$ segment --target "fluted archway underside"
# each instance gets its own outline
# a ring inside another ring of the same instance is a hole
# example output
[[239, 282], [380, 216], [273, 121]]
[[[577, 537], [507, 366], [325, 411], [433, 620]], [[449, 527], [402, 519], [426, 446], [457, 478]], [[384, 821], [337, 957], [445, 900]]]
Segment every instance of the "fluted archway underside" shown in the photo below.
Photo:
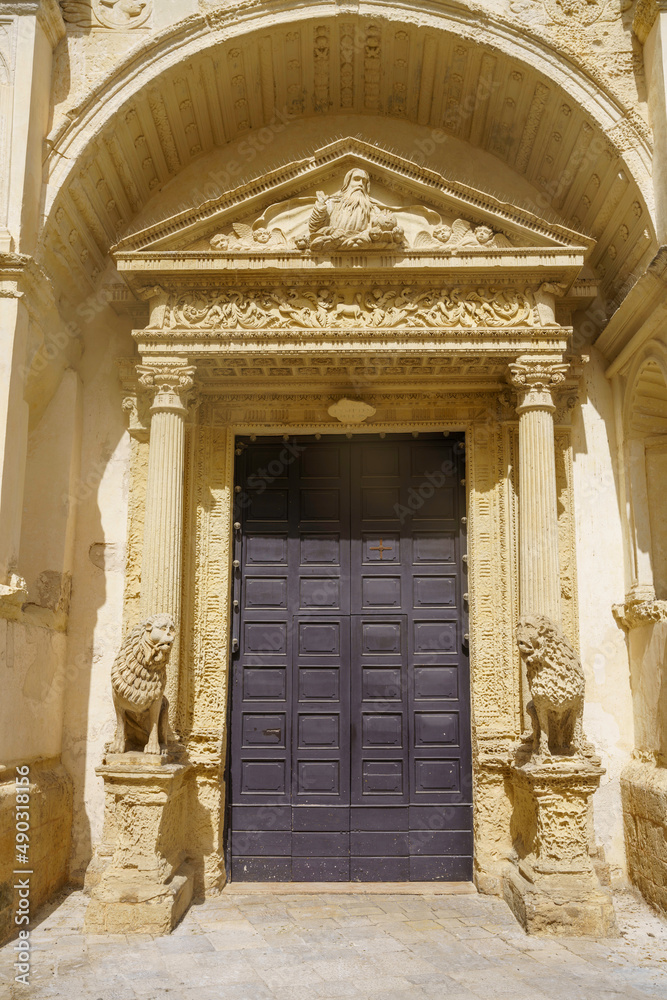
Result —
[[[650, 154], [642, 136], [634, 132], [619, 107], [590, 80], [588, 98], [580, 75], [552, 52], [553, 71], [545, 73], [549, 52], [530, 52], [525, 37], [492, 30], [490, 23], [474, 31], [473, 15], [455, 25], [451, 16], [432, 13], [399, 21], [378, 3], [376, 16], [360, 17], [327, 3], [315, 8], [271, 14], [210, 25], [208, 34], [181, 40], [165, 38], [139, 55], [80, 110], [79, 118], [55, 137], [50, 159], [42, 250], [52, 273], [81, 278], [81, 288], [94, 287], [106, 264], [109, 247], [135, 228], [137, 216], [161, 217], [160, 192], [187, 169], [218, 149], [221, 170], [242, 141], [257, 145], [258, 155], [244, 165], [244, 180], [263, 175], [268, 151], [261, 139], [280, 121], [318, 122], [319, 133], [331, 122], [331, 138], [340, 135], [342, 115], [351, 134], [370, 117], [383, 122], [388, 144], [392, 143], [392, 121], [414, 127], [413, 161], [428, 165], [452, 144], [468, 147], [472, 161], [481, 152], [515, 176], [534, 201], [534, 213], [560, 217], [570, 227], [590, 235], [598, 242], [590, 260], [609, 297], [616, 293], [655, 251], [655, 240], [647, 198]], [[502, 182], [490, 170], [485, 190], [502, 198]], [[190, 182], [184, 184], [182, 204], [197, 195]], [[292, 150], [295, 158], [309, 155], [306, 140]]]

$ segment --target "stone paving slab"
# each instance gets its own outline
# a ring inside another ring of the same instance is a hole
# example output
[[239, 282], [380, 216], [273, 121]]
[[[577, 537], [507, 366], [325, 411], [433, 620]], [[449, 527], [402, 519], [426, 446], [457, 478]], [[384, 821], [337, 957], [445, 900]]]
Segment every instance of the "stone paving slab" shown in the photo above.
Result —
[[653, 912], [630, 890], [615, 893], [620, 937], [602, 940], [579, 938], [538, 938], [526, 936], [501, 899], [461, 893], [421, 894], [337, 891], [297, 892], [282, 886], [280, 892], [242, 893], [237, 887], [201, 905], [193, 906], [172, 936], [152, 939], [149, 935], [83, 935], [82, 926], [87, 900], [80, 891], [62, 895], [59, 904], [43, 909], [33, 930], [31, 985], [14, 983], [12, 943], [0, 949], [0, 1000], [225, 1000], [621, 1000], [667, 1000], [667, 922]]

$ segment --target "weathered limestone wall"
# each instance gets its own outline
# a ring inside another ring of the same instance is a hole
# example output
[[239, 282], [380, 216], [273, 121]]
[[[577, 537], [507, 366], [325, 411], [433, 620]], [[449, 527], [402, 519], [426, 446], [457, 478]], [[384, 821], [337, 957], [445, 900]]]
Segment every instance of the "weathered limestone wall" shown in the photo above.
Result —
[[128, 519], [129, 466], [131, 443], [125, 427], [116, 357], [132, 354], [126, 320], [122, 321], [101, 300], [93, 309], [89, 320], [82, 324], [85, 349], [80, 368], [83, 391], [83, 428], [80, 477], [75, 494], [77, 517], [73, 567], [73, 585], [68, 634], [67, 671], [62, 760], [74, 780], [74, 820], [72, 840], [71, 879], [81, 882], [94, 845], [101, 837], [103, 814], [103, 787], [93, 770], [101, 761], [104, 744], [113, 737], [114, 719], [110, 681], [111, 666], [122, 637]]
[[[30, 911], [32, 916], [67, 879], [72, 818], [72, 783], [69, 775], [57, 759], [38, 759], [30, 763], [29, 805], [30, 823], [29, 842], [30, 878]], [[18, 931], [14, 921], [16, 910], [16, 895], [13, 887], [19, 877], [13, 874], [14, 869], [22, 867], [16, 860], [16, 815], [15, 768], [0, 771], [0, 942]]]
[[573, 419], [574, 482], [581, 656], [586, 676], [585, 733], [593, 742], [607, 772], [593, 801], [597, 839], [604, 848], [607, 860], [616, 870], [625, 871], [625, 858], [620, 790], [620, 773], [633, 747], [633, 724], [628, 659], [624, 634], [613, 618], [611, 607], [624, 591], [623, 538], [618, 496], [618, 481], [611, 386], [604, 376], [604, 361], [594, 349], [585, 371], [583, 403], [575, 408]]
[[646, 899], [658, 909], [667, 912], [667, 770], [650, 762], [633, 760], [624, 770], [621, 780], [623, 796], [625, 831], [628, 868], [632, 880], [639, 888]]

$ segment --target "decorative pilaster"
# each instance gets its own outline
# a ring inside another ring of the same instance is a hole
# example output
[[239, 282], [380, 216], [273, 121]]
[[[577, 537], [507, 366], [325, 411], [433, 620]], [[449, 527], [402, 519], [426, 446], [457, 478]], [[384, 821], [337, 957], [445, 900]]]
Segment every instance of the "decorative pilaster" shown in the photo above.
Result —
[[561, 620], [557, 506], [553, 415], [556, 409], [552, 394], [554, 388], [564, 382], [568, 366], [560, 357], [550, 358], [521, 356], [510, 367], [510, 382], [518, 393], [519, 435], [519, 479], [520, 601], [521, 613], [545, 615], [558, 625]]
[[183, 360], [171, 360], [138, 366], [139, 383], [154, 394], [150, 409], [151, 417], [144, 537], [141, 578], [141, 603], [144, 614], [170, 614], [176, 623], [176, 634], [167, 677], [166, 693], [174, 719], [177, 699], [179, 654], [179, 632], [181, 601], [184, 464], [185, 460], [185, 424], [188, 398], [194, 384], [195, 368]]

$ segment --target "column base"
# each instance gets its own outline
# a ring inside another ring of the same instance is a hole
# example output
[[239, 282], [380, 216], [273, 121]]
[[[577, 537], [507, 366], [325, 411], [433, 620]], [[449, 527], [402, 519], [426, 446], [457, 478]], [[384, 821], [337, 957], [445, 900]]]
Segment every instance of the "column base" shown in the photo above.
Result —
[[506, 872], [503, 884], [504, 899], [519, 922], [529, 934], [543, 934], [562, 936], [581, 936], [604, 937], [617, 934], [614, 910], [610, 892], [602, 888], [594, 874], [580, 872], [545, 874], [537, 874], [522, 863]]
[[603, 937], [617, 933], [611, 893], [602, 886], [595, 869], [590, 838], [590, 802], [604, 772], [597, 756], [583, 756], [534, 758], [527, 746], [520, 746], [509, 771], [514, 791], [513, 834], [515, 857], [504, 878], [503, 895], [510, 908], [526, 931], [533, 934]]
[[188, 825], [191, 765], [170, 761], [169, 755], [127, 754], [106, 754], [105, 763], [96, 771], [105, 781], [105, 818], [103, 842], [97, 848], [86, 875], [86, 887], [91, 897], [84, 923], [86, 933], [148, 933], [154, 935], [169, 933], [186, 912], [193, 896], [194, 874], [187, 857]]
[[94, 889], [85, 917], [85, 933], [143, 933], [158, 935], [169, 933], [186, 913], [192, 899], [193, 889], [193, 873], [190, 865], [182, 864], [169, 882], [161, 885], [146, 877], [144, 872], [121, 871], [111, 870], [104, 873]]

